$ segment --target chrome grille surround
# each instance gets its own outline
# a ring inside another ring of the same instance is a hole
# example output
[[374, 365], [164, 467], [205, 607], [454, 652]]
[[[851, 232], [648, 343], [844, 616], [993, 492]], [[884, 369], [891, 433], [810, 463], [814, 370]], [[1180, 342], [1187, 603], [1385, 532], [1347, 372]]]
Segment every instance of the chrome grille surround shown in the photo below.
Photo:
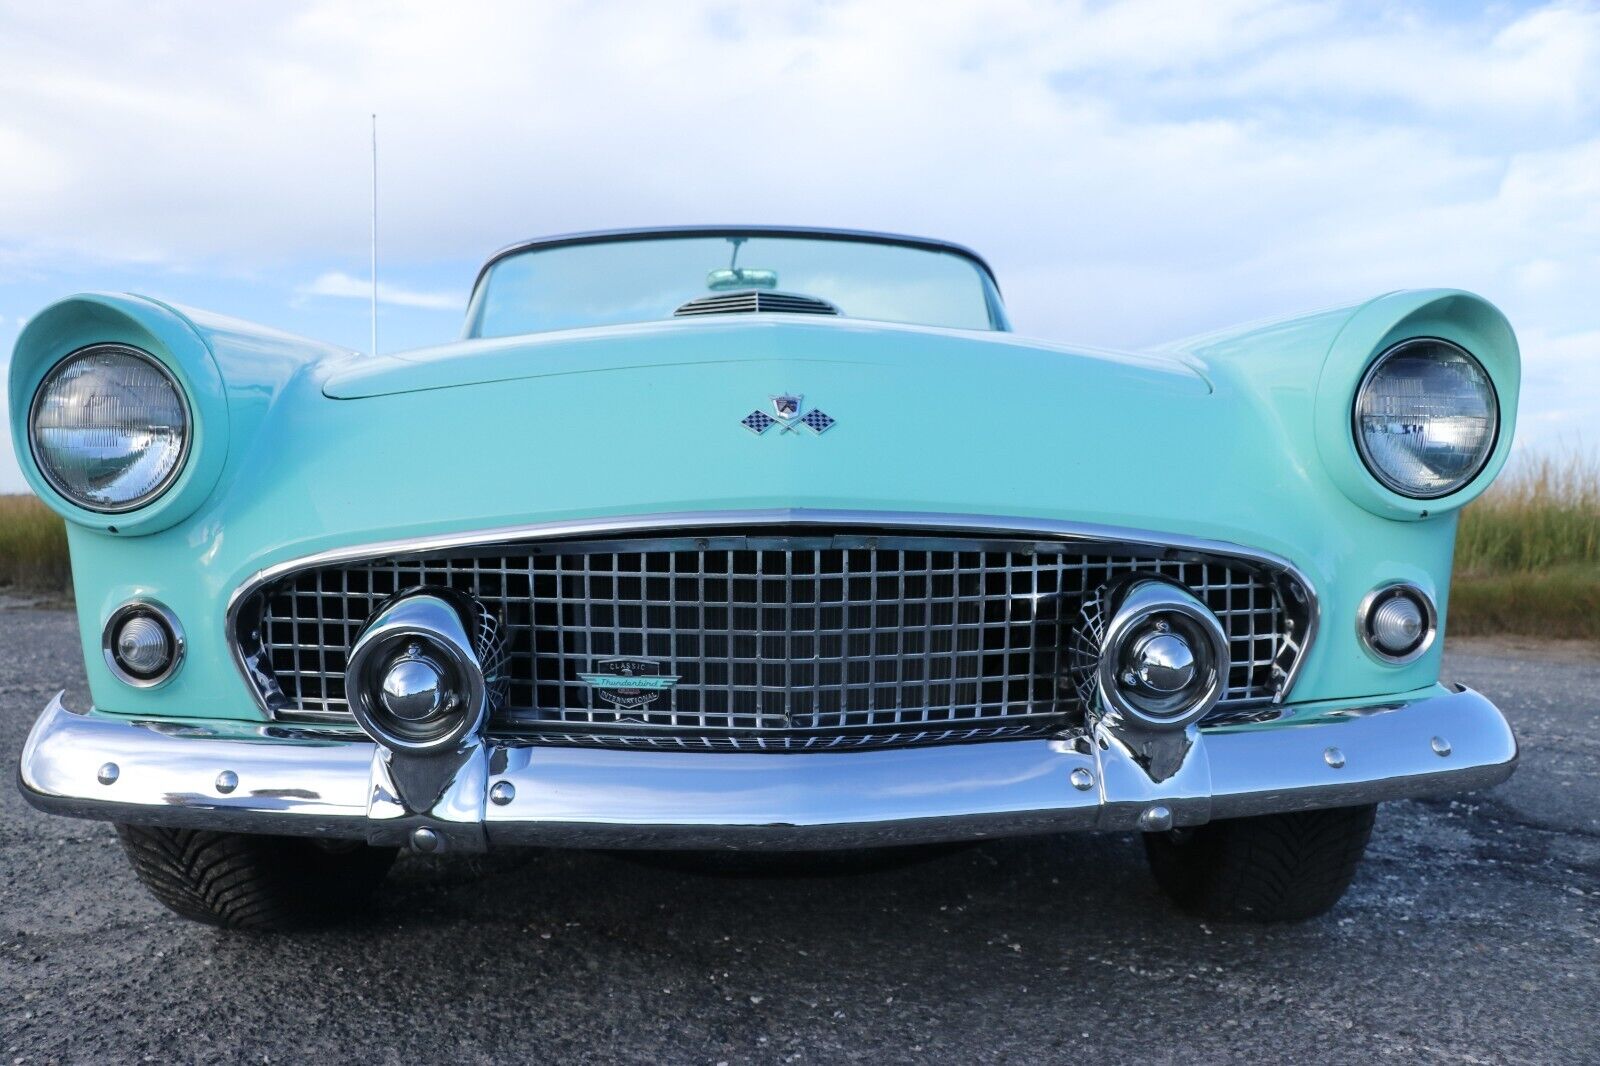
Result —
[[[229, 617], [239, 665], [264, 708], [281, 721], [349, 721], [343, 690], [343, 657], [369, 611], [382, 599], [406, 588], [444, 584], [472, 593], [500, 617], [509, 637], [510, 698], [490, 726], [496, 736], [546, 743], [712, 750], [830, 750], [1046, 735], [1069, 729], [1082, 717], [1077, 692], [1059, 678], [1081, 600], [1111, 577], [1134, 570], [1165, 574], [1189, 586], [1219, 613], [1237, 661], [1216, 715], [1231, 715], [1283, 699], [1314, 632], [1317, 606], [1311, 585], [1285, 561], [1235, 546], [1100, 527], [936, 515], [775, 511], [673, 516], [529, 527], [337, 551], [265, 570], [235, 594]], [[626, 711], [607, 704], [576, 675], [606, 656], [650, 657], [683, 680], [651, 705]]]

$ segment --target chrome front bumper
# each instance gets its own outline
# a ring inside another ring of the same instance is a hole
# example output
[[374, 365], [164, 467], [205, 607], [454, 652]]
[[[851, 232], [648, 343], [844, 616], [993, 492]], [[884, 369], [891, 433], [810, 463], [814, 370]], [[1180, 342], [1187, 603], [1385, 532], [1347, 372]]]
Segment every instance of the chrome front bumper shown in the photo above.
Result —
[[1438, 688], [1420, 698], [1364, 706], [1316, 705], [1285, 708], [1276, 722], [1200, 730], [1177, 774], [1157, 784], [1113, 737], [1012, 741], [857, 752], [784, 754], [676, 752], [505, 745], [487, 740], [461, 765], [436, 805], [420, 816], [399, 803], [384, 753], [370, 741], [269, 725], [187, 725], [73, 712], [57, 697], [46, 707], [24, 746], [19, 776], [22, 792], [34, 806], [53, 813], [114, 821], [279, 834], [318, 835], [459, 850], [503, 844], [614, 848], [813, 848], [868, 846], [1087, 830], [1163, 829], [1224, 818], [1453, 793], [1494, 785], [1512, 774], [1519, 752], [1508, 722], [1489, 701], [1472, 690]]

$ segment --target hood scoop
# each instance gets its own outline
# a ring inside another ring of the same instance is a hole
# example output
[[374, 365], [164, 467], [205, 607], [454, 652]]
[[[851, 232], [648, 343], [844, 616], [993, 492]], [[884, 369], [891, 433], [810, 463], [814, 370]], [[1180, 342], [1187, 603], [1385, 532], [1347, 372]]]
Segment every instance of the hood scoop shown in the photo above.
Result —
[[840, 315], [838, 308], [825, 300], [800, 294], [750, 289], [736, 292], [720, 293], [694, 299], [683, 304], [674, 311], [674, 317], [684, 317], [719, 314], [774, 313]]

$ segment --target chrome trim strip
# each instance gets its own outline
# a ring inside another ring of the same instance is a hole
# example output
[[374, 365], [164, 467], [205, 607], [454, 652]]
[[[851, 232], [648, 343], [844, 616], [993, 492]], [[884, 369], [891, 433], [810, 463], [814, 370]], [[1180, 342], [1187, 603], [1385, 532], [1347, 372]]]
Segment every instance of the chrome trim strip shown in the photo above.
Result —
[[[666, 533], [701, 529], [782, 526], [830, 528], [842, 526], [1002, 536], [1031, 536], [1068, 542], [1116, 543], [1234, 558], [1280, 572], [1296, 582], [1305, 593], [1306, 633], [1294, 635], [1298, 648], [1274, 703], [1283, 703], [1292, 689], [1319, 629], [1320, 604], [1315, 586], [1297, 566], [1283, 556], [1233, 543], [1098, 524], [1027, 518], [955, 514], [794, 508], [735, 511], [680, 512], [548, 522], [375, 542], [322, 551], [277, 563], [256, 572], [233, 592], [226, 611], [224, 637], [233, 660], [259, 708], [270, 717], [273, 713], [253, 678], [236, 636], [239, 608], [264, 585], [295, 571], [390, 555], [400, 555], [565, 538], [644, 532]], [[1287, 600], [1293, 590], [1280, 590]]]
[[454, 781], [448, 810], [401, 818], [387, 801], [375, 745], [365, 740], [336, 740], [308, 731], [218, 722], [216, 728], [71, 712], [57, 695], [36, 722], [24, 746], [18, 781], [28, 802], [48, 812], [87, 818], [280, 834], [326, 835], [389, 842], [421, 825], [454, 837], [481, 831], [489, 843], [587, 847], [739, 847], [784, 849], [905, 843], [1092, 829], [1136, 830], [1152, 807], [1166, 808], [1173, 826], [1194, 825], [1216, 819], [1449, 794], [1493, 785], [1511, 776], [1518, 758], [1517, 742], [1501, 712], [1476, 691], [1436, 689], [1426, 695], [1366, 706], [1310, 705], [1289, 709], [1275, 723], [1202, 729], [1177, 773], [1155, 783], [1121, 745], [1065, 740], [1023, 740], [977, 745], [813, 754], [705, 753], [485, 746], [472, 770]]

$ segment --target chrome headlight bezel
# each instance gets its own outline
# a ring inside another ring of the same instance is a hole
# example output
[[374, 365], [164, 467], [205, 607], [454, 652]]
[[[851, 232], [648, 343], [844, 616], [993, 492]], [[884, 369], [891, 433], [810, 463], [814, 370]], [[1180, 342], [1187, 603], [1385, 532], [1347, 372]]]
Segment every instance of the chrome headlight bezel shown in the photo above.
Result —
[[[1482, 361], [1461, 345], [1440, 337], [1413, 337], [1391, 345], [1374, 358], [1363, 374], [1354, 393], [1350, 415], [1350, 430], [1356, 449], [1368, 473], [1384, 488], [1408, 499], [1421, 500], [1436, 500], [1451, 496], [1474, 482], [1488, 465], [1498, 448], [1501, 425], [1501, 401], [1494, 379]], [[1457, 476], [1441, 488], [1430, 490], [1406, 483], [1396, 477], [1372, 454], [1362, 423], [1362, 410], [1365, 398], [1379, 373], [1397, 357], [1418, 354], [1417, 349], [1440, 348], [1466, 361], [1480, 375], [1487, 390], [1489, 431], [1479, 443], [1476, 456], [1469, 470]]]
[[[157, 358], [142, 349], [124, 343], [104, 342], [79, 348], [58, 359], [40, 378], [30, 402], [27, 427], [27, 436], [33, 465], [51, 489], [70, 505], [95, 514], [120, 515], [140, 510], [164, 496], [180, 478], [187, 467], [193, 445], [195, 416], [189, 396], [175, 374]], [[85, 497], [67, 485], [57, 470], [53, 468], [39, 439], [39, 415], [51, 386], [65, 370], [75, 363], [91, 356], [111, 354], [139, 361], [155, 371], [172, 391], [181, 415], [181, 439], [177, 457], [155, 485], [137, 496], [109, 505]]]

